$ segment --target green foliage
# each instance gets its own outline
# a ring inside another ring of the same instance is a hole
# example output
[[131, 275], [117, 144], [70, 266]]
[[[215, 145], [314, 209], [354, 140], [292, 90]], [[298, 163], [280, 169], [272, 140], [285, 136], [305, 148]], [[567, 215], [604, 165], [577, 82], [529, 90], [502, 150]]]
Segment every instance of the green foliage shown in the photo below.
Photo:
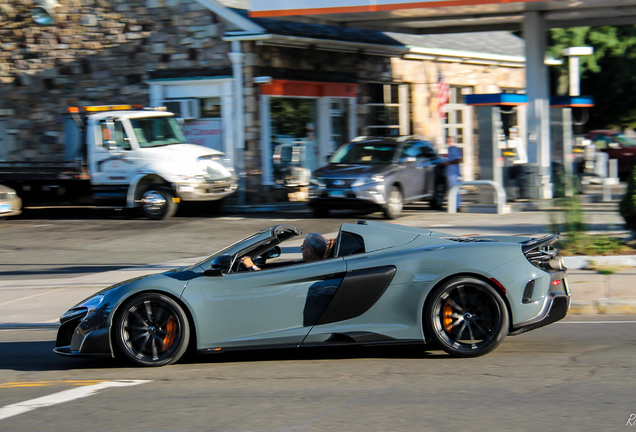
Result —
[[579, 255], [597, 256], [610, 255], [616, 255], [631, 251], [631, 248], [624, 243], [621, 239], [602, 235], [594, 235], [584, 232], [580, 232], [573, 236], [566, 235], [557, 243], [557, 247], [562, 255], [568, 256]]
[[636, 76], [632, 72], [636, 67], [636, 26], [620, 26], [616, 27], [605, 26], [601, 27], [583, 27], [564, 29], [554, 29], [550, 31], [549, 54], [555, 58], [564, 60], [562, 65], [552, 67], [551, 70], [555, 76], [553, 85], [559, 94], [567, 94], [568, 70], [568, 62], [563, 53], [564, 48], [576, 46], [594, 46], [594, 55], [580, 57], [581, 69], [581, 94], [594, 96], [595, 106], [590, 111], [591, 116], [586, 126], [588, 129], [603, 128], [614, 128], [623, 129], [636, 126], [636, 93], [630, 91], [636, 84]]
[[620, 254], [630, 249], [622, 239], [603, 235], [593, 235], [586, 232], [586, 228], [583, 219], [582, 205], [579, 197], [576, 193], [574, 196], [559, 200], [559, 209], [551, 214], [551, 227], [553, 232], [560, 232], [562, 235], [557, 245], [562, 255], [607, 255]]
[[619, 204], [619, 212], [625, 221], [627, 228], [634, 233], [636, 233], [636, 169], [634, 169], [629, 178], [626, 191]]

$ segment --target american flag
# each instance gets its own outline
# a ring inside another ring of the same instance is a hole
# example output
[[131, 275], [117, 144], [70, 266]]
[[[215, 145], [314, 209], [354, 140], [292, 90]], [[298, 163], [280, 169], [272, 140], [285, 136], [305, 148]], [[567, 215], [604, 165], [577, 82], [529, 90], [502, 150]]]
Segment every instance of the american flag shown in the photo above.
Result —
[[441, 70], [438, 67], [438, 111], [440, 119], [445, 119], [447, 115], [444, 109], [445, 105], [449, 102], [450, 94], [450, 88], [443, 75]]

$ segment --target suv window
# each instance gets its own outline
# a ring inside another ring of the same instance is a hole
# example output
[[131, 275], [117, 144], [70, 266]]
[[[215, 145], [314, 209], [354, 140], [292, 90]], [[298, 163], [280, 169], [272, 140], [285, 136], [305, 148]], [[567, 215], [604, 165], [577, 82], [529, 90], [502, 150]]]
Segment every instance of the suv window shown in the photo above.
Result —
[[427, 143], [422, 141], [408, 141], [404, 146], [401, 153], [400, 160], [404, 160], [405, 158], [414, 157], [419, 160], [424, 159], [432, 159], [437, 158], [437, 155], [433, 148]]

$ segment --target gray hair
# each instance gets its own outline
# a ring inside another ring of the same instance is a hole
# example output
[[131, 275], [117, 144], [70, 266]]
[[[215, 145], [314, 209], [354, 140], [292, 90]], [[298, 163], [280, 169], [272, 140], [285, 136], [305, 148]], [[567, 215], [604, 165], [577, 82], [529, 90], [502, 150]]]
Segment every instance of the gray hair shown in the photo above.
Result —
[[327, 244], [326, 238], [319, 233], [308, 233], [305, 238], [305, 244], [309, 247], [314, 251], [317, 256], [322, 257], [325, 255]]

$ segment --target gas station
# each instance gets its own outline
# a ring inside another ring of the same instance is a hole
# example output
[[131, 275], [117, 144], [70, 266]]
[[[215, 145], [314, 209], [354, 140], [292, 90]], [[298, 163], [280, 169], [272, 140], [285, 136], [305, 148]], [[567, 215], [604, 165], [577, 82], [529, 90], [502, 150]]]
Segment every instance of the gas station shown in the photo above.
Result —
[[580, 56], [591, 54], [588, 47], [572, 47], [564, 53], [570, 61], [570, 95], [551, 99], [546, 63], [547, 31], [552, 28], [636, 24], [636, 0], [429, 0], [251, 0], [250, 16], [323, 24], [380, 31], [413, 34], [442, 34], [501, 30], [521, 32], [525, 41], [526, 77], [526, 94], [499, 94], [467, 95], [466, 103], [475, 107], [479, 127], [478, 162], [481, 182], [491, 182], [497, 190], [503, 189], [509, 197], [545, 200], [553, 197], [552, 164], [561, 164], [566, 176], [573, 173], [573, 156], [572, 108], [593, 108], [593, 99], [578, 94], [578, 62]]

